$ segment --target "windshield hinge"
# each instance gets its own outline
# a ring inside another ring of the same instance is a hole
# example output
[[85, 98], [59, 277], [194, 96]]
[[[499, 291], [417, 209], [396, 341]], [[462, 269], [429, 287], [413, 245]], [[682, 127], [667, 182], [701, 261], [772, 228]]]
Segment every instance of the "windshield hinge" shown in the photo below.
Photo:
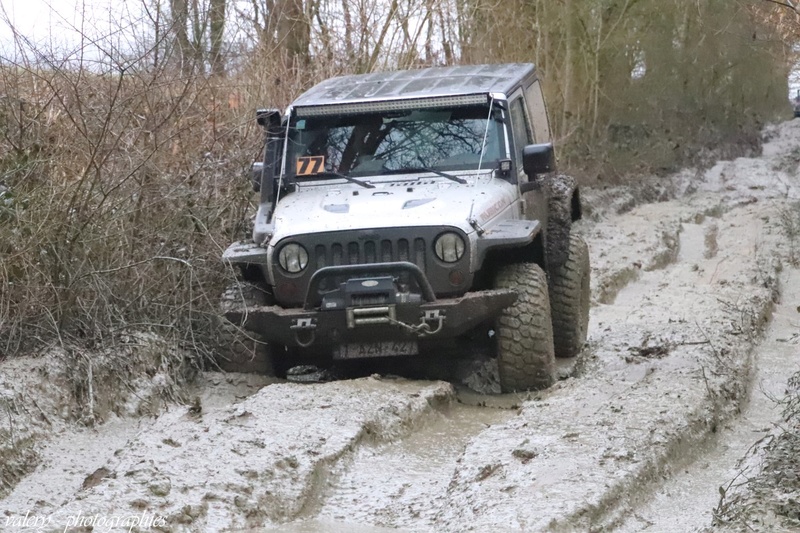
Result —
[[483, 236], [481, 235], [485, 234], [485, 229], [482, 228], [476, 219], [472, 218], [468, 218], [468, 222], [473, 228], [477, 232], [478, 236]]

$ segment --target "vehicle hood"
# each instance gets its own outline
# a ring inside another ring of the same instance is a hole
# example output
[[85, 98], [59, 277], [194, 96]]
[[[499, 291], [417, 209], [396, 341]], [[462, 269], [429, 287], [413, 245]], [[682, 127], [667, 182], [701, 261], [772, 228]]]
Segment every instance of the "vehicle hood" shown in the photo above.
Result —
[[[515, 185], [497, 178], [470, 178], [466, 184], [455, 183], [444, 178], [437, 178], [373, 183], [376, 188], [366, 188], [353, 184], [301, 187], [280, 201], [275, 212], [272, 244], [290, 235], [361, 229], [418, 226], [447, 226], [458, 227], [468, 234], [475, 230], [468, 220], [473, 219], [482, 226], [516, 204]], [[518, 213], [518, 208], [511, 211]]]

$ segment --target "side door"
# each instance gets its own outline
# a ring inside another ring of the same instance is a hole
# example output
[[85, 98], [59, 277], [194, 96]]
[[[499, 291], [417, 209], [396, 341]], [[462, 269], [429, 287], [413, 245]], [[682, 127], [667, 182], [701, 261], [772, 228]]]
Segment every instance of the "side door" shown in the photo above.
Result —
[[[514, 155], [514, 164], [518, 185], [526, 184], [531, 181], [523, 169], [522, 155], [524, 147], [537, 142], [523, 92], [521, 89], [514, 92], [509, 99], [509, 111], [513, 135]], [[547, 200], [544, 187], [537, 183], [535, 187], [522, 194], [523, 204], [523, 218], [530, 220], [541, 220], [544, 225], [547, 215]]]

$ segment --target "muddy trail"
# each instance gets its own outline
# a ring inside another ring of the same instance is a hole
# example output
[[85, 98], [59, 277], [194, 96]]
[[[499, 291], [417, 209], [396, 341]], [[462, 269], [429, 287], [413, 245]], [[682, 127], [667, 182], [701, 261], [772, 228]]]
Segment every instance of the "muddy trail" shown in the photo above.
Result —
[[324, 383], [302, 384], [231, 374], [203, 373], [182, 395], [183, 401], [154, 403], [141, 393], [137, 404], [90, 427], [71, 422], [54, 387], [43, 386], [39, 361], [4, 361], [0, 367], [0, 404], [9, 414], [3, 472], [0, 529], [11, 531], [60, 531], [94, 518], [94, 531], [127, 531], [133, 523], [120, 520], [140, 517], [132, 530], [195, 531], [379, 532], [384, 531], [691, 531], [710, 527], [721, 492], [740, 472], [739, 461], [780, 417], [772, 402], [798, 364], [798, 301], [800, 239], [788, 221], [800, 216], [800, 120], [769, 128], [762, 157], [721, 162], [705, 172], [691, 170], [635, 186], [585, 192], [589, 215], [578, 228], [588, 242], [592, 259], [592, 305], [589, 340], [578, 360], [562, 362], [563, 379], [544, 392], [510, 395], [491, 394], [496, 366], [477, 357], [451, 380], [413, 379], [382, 373]]

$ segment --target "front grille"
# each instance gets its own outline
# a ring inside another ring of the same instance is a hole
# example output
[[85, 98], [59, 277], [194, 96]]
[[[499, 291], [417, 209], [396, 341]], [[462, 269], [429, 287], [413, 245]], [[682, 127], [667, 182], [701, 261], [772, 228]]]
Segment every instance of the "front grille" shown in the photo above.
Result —
[[314, 247], [314, 256], [311, 261], [318, 269], [327, 266], [334, 266], [364, 264], [371, 264], [384, 262], [405, 261], [415, 263], [424, 273], [426, 269], [427, 251], [425, 239], [421, 238], [410, 239], [400, 238], [396, 240], [352, 240], [344, 242], [335, 242], [329, 245], [319, 244]]
[[[469, 254], [456, 264], [444, 264], [436, 258], [432, 247], [436, 237], [444, 231], [459, 231], [452, 227], [420, 226], [411, 228], [383, 228], [340, 231], [295, 235], [276, 244], [275, 249], [279, 251], [285, 242], [295, 242], [300, 244], [309, 252], [309, 267], [299, 274], [293, 275], [285, 272], [273, 261], [276, 286], [275, 296], [283, 306], [297, 306], [302, 304], [310, 279], [314, 272], [324, 267], [399, 262], [409, 262], [414, 264], [425, 274], [436, 294], [451, 294], [456, 292], [448, 279], [448, 272], [456, 267], [463, 273], [469, 273]], [[399, 272], [396, 278], [401, 292], [419, 292], [416, 281], [408, 272]], [[347, 278], [325, 278], [319, 288], [321, 294], [337, 289]], [[371, 277], [370, 273], [361, 273], [358, 277]], [[472, 283], [469, 275], [465, 285]], [[385, 272], [377, 275], [386, 276]], [[380, 302], [369, 302], [374, 305]]]
[[[424, 238], [399, 238], [395, 240], [386, 239], [364, 240], [349, 240], [342, 242], [335, 242], [329, 245], [319, 244], [314, 247], [314, 257], [309, 259], [318, 269], [327, 266], [370, 264], [400, 261], [412, 262], [426, 273], [427, 253], [426, 242]], [[323, 293], [336, 288], [347, 279], [343, 277], [324, 280], [319, 290]], [[398, 281], [402, 284], [408, 285], [411, 280], [408, 273], [402, 273]]]

